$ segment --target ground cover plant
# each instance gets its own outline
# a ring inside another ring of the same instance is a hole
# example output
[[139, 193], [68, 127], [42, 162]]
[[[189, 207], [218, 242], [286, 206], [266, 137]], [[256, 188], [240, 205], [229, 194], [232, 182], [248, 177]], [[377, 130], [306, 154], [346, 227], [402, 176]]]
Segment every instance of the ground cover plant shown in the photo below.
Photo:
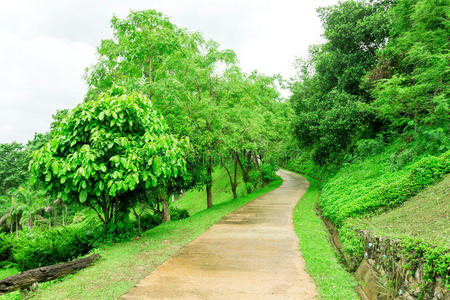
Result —
[[450, 229], [448, 225], [450, 222], [450, 193], [450, 175], [445, 175], [443, 179], [425, 189], [416, 196], [406, 202], [398, 208], [381, 214], [366, 218], [357, 218], [350, 221], [350, 224], [359, 228], [366, 229], [380, 236], [388, 236], [399, 239], [410, 239], [421, 240], [430, 244], [446, 247], [450, 249]]

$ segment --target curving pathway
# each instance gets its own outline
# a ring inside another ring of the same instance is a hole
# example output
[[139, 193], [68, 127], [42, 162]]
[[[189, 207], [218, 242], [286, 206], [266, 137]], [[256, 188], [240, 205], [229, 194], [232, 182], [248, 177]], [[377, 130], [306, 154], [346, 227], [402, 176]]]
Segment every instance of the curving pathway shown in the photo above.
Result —
[[295, 205], [308, 188], [308, 182], [303, 177], [281, 169], [278, 173], [283, 179], [283, 184], [278, 188], [258, 198], [236, 211], [226, 216], [204, 233], [186, 246], [176, 255], [170, 258], [121, 298], [124, 299], [248, 299], [316, 299], [315, 287], [310, 276], [306, 273], [298, 244], [298, 239], [292, 224], [292, 212]]

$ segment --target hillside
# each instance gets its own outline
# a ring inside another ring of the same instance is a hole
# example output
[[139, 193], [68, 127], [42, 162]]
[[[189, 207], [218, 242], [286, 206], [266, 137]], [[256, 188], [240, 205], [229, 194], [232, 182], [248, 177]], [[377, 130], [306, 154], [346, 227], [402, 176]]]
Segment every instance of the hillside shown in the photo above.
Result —
[[[186, 192], [178, 199], [174, 202], [172, 204], [174, 207], [182, 209], [187, 209], [190, 215], [192, 215], [202, 210], [206, 209], [206, 192], [204, 188], [200, 190], [196, 189], [190, 190]], [[217, 168], [213, 174], [213, 183], [212, 187], [213, 199], [215, 205], [231, 200], [233, 197], [232, 192], [229, 185], [229, 180], [226, 172], [224, 168]], [[239, 173], [237, 192], [238, 196], [241, 196], [245, 194], [245, 187]]]
[[450, 249], [450, 175], [446, 175], [442, 180], [430, 186], [408, 201], [399, 207], [384, 213], [367, 218], [357, 219], [349, 221], [352, 225], [362, 229], [366, 229], [380, 236], [387, 236], [399, 239], [403, 239], [407, 238], [424, 241], [431, 244], [445, 247]]

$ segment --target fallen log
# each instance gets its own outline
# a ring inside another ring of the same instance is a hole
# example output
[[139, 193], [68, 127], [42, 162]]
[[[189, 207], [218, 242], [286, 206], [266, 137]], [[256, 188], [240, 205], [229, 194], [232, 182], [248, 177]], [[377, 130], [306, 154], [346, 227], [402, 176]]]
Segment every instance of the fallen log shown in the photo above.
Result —
[[28, 270], [17, 275], [8, 277], [0, 281], [0, 295], [18, 290], [27, 288], [39, 282], [46, 282], [75, 272], [92, 264], [99, 256], [98, 253], [90, 256], [69, 262], [57, 264], [39, 268]]

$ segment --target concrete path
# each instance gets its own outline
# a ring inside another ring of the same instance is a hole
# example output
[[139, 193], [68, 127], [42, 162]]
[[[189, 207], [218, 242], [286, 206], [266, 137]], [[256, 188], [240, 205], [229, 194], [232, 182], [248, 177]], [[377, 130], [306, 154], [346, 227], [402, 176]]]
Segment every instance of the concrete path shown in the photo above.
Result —
[[314, 284], [304, 268], [304, 262], [298, 249], [298, 240], [292, 224], [292, 214], [294, 206], [308, 188], [308, 182], [301, 176], [282, 170], [277, 173], [283, 178], [282, 186], [260, 197], [225, 217], [196, 239], [187, 245], [176, 255], [169, 259], [122, 297], [122, 299], [230, 299], [234, 300], [245, 299], [315, 299], [316, 293]]

